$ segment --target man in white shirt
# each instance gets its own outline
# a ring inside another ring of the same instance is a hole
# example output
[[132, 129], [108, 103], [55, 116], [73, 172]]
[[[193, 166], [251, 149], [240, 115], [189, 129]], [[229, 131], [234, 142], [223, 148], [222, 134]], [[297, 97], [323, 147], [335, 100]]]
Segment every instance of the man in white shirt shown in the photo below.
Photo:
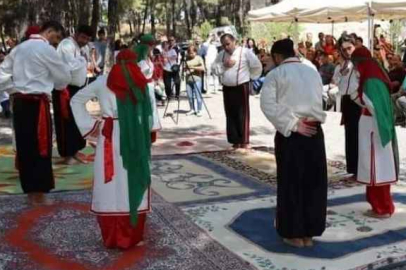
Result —
[[74, 119], [70, 105], [70, 100], [85, 84], [87, 76], [87, 61], [81, 54], [81, 49], [88, 44], [92, 35], [92, 30], [90, 26], [84, 25], [79, 26], [74, 36], [65, 38], [59, 45], [57, 49], [58, 53], [64, 61], [66, 66], [72, 71], [72, 80], [68, 87], [62, 91], [54, 91], [52, 95], [53, 101], [55, 128], [59, 155], [64, 158], [64, 162], [67, 164], [73, 164], [79, 162], [84, 162], [78, 157], [78, 152], [86, 146], [86, 141], [82, 136], [78, 129]]
[[274, 69], [266, 76], [261, 93], [261, 108], [265, 115], [277, 130], [275, 137], [275, 152], [277, 164], [277, 197], [276, 230], [287, 244], [297, 247], [313, 246], [312, 237], [321, 235], [325, 231], [327, 200], [327, 166], [323, 131], [320, 125], [325, 122], [326, 115], [323, 109], [322, 99], [323, 87], [320, 76], [317, 71], [303, 63], [295, 55], [292, 41], [288, 39], [276, 41], [272, 48], [271, 53], [275, 63], [278, 67]]
[[42, 27], [39, 35], [31, 35], [29, 40], [22, 43], [15, 48], [0, 66], [0, 92], [6, 91], [11, 94], [13, 101], [13, 123], [15, 134], [17, 154], [16, 159], [21, 184], [23, 191], [37, 198], [37, 193], [48, 192], [55, 187], [51, 160], [52, 156], [52, 128], [49, 101], [53, 89], [63, 89], [71, 81], [72, 77], [69, 69], [64, 63], [51, 44], [59, 44], [64, 31], [63, 27], [57, 22], [47, 22]]
[[221, 77], [221, 81], [223, 85], [223, 94], [226, 118], [227, 120], [227, 134], [228, 142], [232, 144], [234, 149], [241, 148], [249, 148], [250, 121], [249, 98], [249, 84], [250, 80], [258, 79], [262, 73], [262, 65], [258, 58], [248, 49], [236, 45], [236, 38], [230, 34], [224, 34], [221, 38], [221, 42], [224, 50], [218, 54], [215, 61], [212, 65], [212, 72], [216, 75]]

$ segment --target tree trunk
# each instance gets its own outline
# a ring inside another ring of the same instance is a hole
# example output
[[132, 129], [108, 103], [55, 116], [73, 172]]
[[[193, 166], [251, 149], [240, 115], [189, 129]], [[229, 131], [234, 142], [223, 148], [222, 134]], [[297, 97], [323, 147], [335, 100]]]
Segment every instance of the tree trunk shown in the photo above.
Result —
[[108, 27], [107, 32], [108, 30], [107, 46], [105, 58], [104, 73], [107, 74], [111, 69], [114, 63], [114, 49], [115, 51], [114, 45], [115, 35], [116, 25], [118, 14], [118, 1], [120, 0], [109, 0], [108, 3]]
[[187, 35], [188, 39], [191, 39], [192, 34], [190, 21], [189, 18], [189, 8], [187, 4], [187, 0], [183, 0], [184, 9], [185, 19], [187, 30]]
[[95, 40], [98, 27], [100, 16], [100, 0], [93, 0], [92, 7], [92, 16], [91, 25], [93, 32], [93, 37]]
[[195, 2], [195, 0], [191, 0], [190, 16], [191, 18], [191, 26], [192, 30], [196, 25], [197, 15], [197, 6]]
[[243, 31], [243, 35], [246, 35], [248, 32], [248, 28], [247, 30], [248, 26], [247, 21], [245, 19], [246, 16], [245, 16], [251, 8], [251, 4], [250, 1], [248, 1], [242, 0], [244, 5], [244, 9], [242, 10], [243, 14], [242, 15]]
[[175, 36], [176, 36], [176, 20], [177, 18], [176, 13], [175, 9], [176, 11], [176, 0], [172, 0], [171, 3], [172, 1], [172, 35]]
[[137, 14], [137, 28], [138, 26], [137, 34], [140, 34], [141, 32], [142, 19], [141, 14], [140, 12], [135, 13]]
[[62, 10], [61, 6], [62, 6], [61, 0], [55, 0], [49, 3], [49, 19], [51, 19], [60, 22], [62, 21]]
[[151, 34], [154, 35], [155, 35], [155, 30], [156, 32], [155, 25], [155, 2], [154, 0], [150, 0], [150, 11], [151, 27]]
[[133, 25], [132, 20], [133, 19], [129, 18], [128, 22], [130, 30], [130, 36], [133, 36], [134, 34]]
[[89, 24], [90, 12], [90, 1], [88, 0], [84, 1], [80, 1], [77, 6], [78, 8], [79, 13], [79, 17], [78, 24], [81, 25], [87, 25]]
[[121, 37], [121, 26], [120, 22], [119, 17], [117, 17], [116, 28], [117, 32], [119, 36], [120, 39]]
[[221, 26], [221, 3], [219, 3], [216, 8], [216, 25], [217, 27]]
[[145, 29], [146, 23], [148, 12], [149, 4], [149, 0], [146, 0], [146, 4], [145, 6], [143, 20], [142, 33], [145, 33]]
[[5, 40], [3, 30], [3, 25], [0, 25], [0, 37], [2, 42], [3, 48], [6, 53], [7, 50]]
[[208, 19], [206, 6], [200, 1], [197, 2], [197, 7], [198, 7], [203, 20], [207, 20]]
[[166, 35], [169, 36], [171, 31], [171, 15], [170, 10], [168, 6], [168, 0], [165, 0], [166, 19]]
[[237, 30], [239, 33], [243, 33], [244, 23], [244, 1], [242, 0], [238, 0], [238, 25]]

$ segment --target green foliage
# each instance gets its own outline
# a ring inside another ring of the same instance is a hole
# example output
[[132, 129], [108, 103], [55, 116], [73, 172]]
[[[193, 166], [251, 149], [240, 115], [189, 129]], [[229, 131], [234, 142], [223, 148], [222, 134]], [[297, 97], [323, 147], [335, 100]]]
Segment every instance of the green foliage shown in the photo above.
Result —
[[402, 30], [404, 26], [404, 22], [400, 20], [394, 20], [390, 25], [389, 32], [390, 30], [390, 40], [393, 45], [394, 43], [396, 53], [398, 53], [400, 52], [400, 48], [403, 42], [403, 40], [401, 37]]
[[230, 19], [227, 17], [221, 17], [220, 21], [220, 25], [222, 26], [226, 26], [231, 25]]
[[296, 26], [294, 23], [284, 23], [262, 22], [252, 22], [251, 25], [250, 37], [254, 38], [257, 42], [262, 41], [269, 45], [275, 39], [273, 38], [279, 39], [285, 36], [297, 37], [298, 33], [302, 30], [300, 25]]
[[214, 27], [210, 22], [206, 20], [199, 26], [201, 27], [196, 27], [195, 31], [199, 34], [198, 35], [204, 39], [206, 39], [208, 35], [210, 32]]

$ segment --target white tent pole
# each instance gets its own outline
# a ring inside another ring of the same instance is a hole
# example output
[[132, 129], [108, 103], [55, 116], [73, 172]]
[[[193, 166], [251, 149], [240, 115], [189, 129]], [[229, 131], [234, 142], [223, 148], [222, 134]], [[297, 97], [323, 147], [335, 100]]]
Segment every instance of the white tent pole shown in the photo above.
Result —
[[368, 4], [368, 46], [372, 53], [374, 39], [373, 35], [374, 29], [373, 30], [374, 25], [373, 18], [372, 9], [371, 5], [372, 6], [371, 0], [369, 0], [367, 6]]
[[375, 34], [374, 36], [375, 30], [375, 25], [374, 18], [374, 14], [371, 14], [371, 42], [370, 49], [372, 53], [373, 51], [374, 46], [374, 42]]
[[293, 39], [295, 43], [298, 43], [299, 41], [299, 37], [300, 39], [299, 34], [300, 36], [299, 31], [299, 23], [297, 18], [295, 18], [294, 25], [294, 32], [293, 36], [294, 34]]

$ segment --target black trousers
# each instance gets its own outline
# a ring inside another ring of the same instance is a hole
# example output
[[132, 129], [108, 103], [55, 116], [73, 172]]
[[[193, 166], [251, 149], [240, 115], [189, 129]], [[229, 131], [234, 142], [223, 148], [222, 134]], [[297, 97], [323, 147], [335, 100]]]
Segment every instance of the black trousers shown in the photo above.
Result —
[[361, 114], [361, 107], [354, 102], [349, 95], [344, 95], [342, 98], [342, 113], [345, 130], [345, 150], [346, 156], [347, 172], [351, 174], [357, 175], [358, 163], [358, 129], [359, 121]]
[[[57, 142], [58, 152], [61, 157], [71, 157], [75, 155], [86, 146], [86, 140], [82, 136], [77, 126], [71, 109], [70, 104], [68, 104], [68, 117], [65, 119], [62, 114], [61, 109], [61, 91], [54, 90], [52, 93], [53, 106], [54, 112], [54, 119], [56, 135]], [[68, 90], [71, 98], [82, 88], [80, 87], [72, 86], [68, 86]]]
[[164, 70], [163, 74], [163, 78], [165, 87], [165, 91], [167, 98], [169, 98], [173, 96], [172, 85], [172, 81], [173, 81], [175, 85], [176, 97], [179, 97], [180, 93], [180, 76], [179, 72], [169, 72]]
[[13, 103], [13, 123], [15, 134], [17, 153], [17, 161], [20, 180], [22, 188], [25, 193], [38, 192], [48, 192], [54, 188], [54, 179], [52, 167], [52, 122], [48, 103], [46, 110], [48, 137], [48, 157], [40, 156], [38, 135], [39, 125], [40, 100], [31, 100], [24, 98], [19, 98], [14, 96]]
[[249, 95], [249, 83], [246, 83], [235, 87], [231, 87], [223, 86], [223, 96], [225, 112], [226, 116], [227, 134], [227, 138], [229, 143], [234, 144], [249, 144], [250, 126], [250, 118]]
[[10, 106], [10, 102], [11, 101], [7, 100], [0, 103], [0, 104], [2, 108], [4, 117], [7, 118], [9, 118], [11, 115]]
[[316, 135], [311, 138], [303, 136], [297, 133], [292, 133], [290, 137], [285, 137], [278, 132], [275, 137], [275, 151], [277, 166], [277, 197], [276, 228], [279, 235], [284, 238], [299, 238], [319, 236], [324, 232], [326, 223], [327, 193], [327, 165], [323, 132], [320, 126]]

